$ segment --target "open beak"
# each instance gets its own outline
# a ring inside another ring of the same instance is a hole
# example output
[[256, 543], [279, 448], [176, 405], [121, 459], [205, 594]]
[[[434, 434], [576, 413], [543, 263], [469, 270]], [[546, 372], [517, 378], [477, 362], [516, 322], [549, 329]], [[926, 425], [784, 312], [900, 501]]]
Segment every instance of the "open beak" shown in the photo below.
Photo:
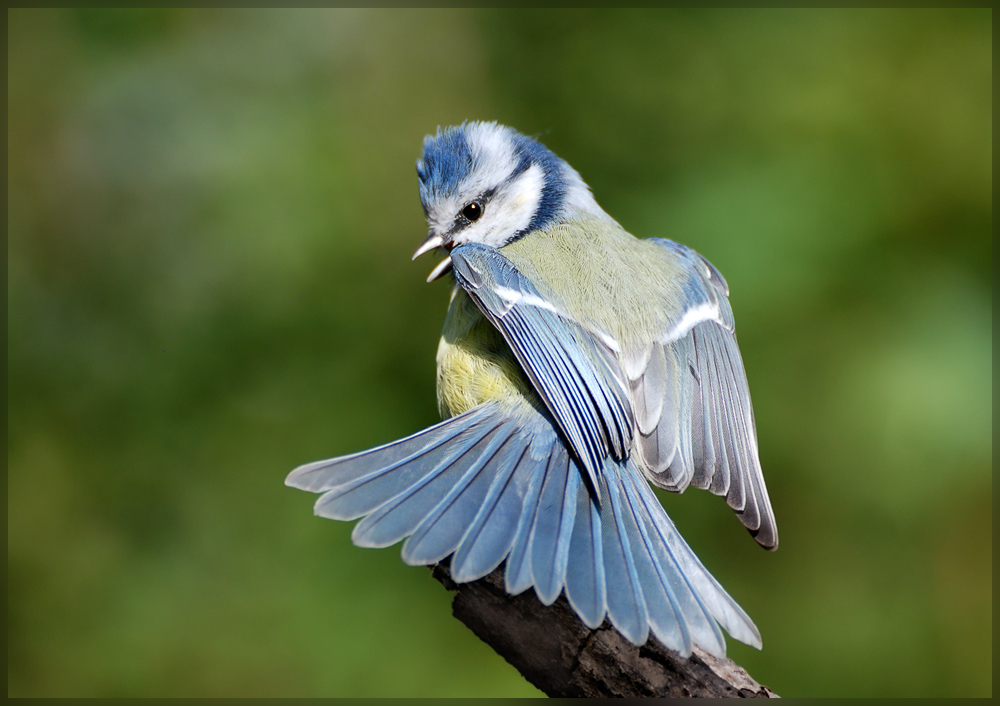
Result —
[[[419, 246], [412, 258], [414, 260], [421, 255], [432, 250], [443, 247], [445, 244], [443, 239], [440, 235], [432, 234]], [[451, 269], [452, 263], [449, 255], [432, 270], [426, 282], [431, 282], [439, 278]]]

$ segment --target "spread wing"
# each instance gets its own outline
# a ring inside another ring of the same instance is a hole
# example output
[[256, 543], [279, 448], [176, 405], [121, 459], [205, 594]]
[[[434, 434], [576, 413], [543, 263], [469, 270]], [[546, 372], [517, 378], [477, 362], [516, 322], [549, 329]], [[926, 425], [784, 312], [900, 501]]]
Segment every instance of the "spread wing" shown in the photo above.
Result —
[[488, 319], [502, 334], [557, 423], [587, 474], [594, 492], [599, 488], [598, 475], [608, 454], [619, 460], [626, 459], [631, 450], [634, 431], [634, 418], [629, 387], [611, 348], [613, 343], [587, 330], [571, 317], [543, 298], [533, 284], [518, 271], [510, 261], [494, 248], [476, 243], [465, 243], [451, 250], [451, 259], [457, 281]]
[[756, 434], [746, 377], [736, 339], [726, 283], [719, 272], [695, 251], [668, 240], [652, 239], [678, 256], [681, 266], [671, 275], [683, 278], [681, 304], [652, 344], [640, 349], [620, 350], [617, 341], [582, 325], [549, 301], [495, 248], [470, 242], [456, 247], [450, 252], [456, 279], [488, 319], [500, 331], [549, 410], [587, 474], [594, 492], [600, 487], [598, 476], [607, 455], [620, 460], [637, 451], [650, 482], [678, 493], [691, 485], [722, 495], [762, 546], [777, 547], [777, 532], [758, 457]]
[[745, 371], [737, 344], [732, 311], [728, 301], [728, 286], [719, 272], [695, 251], [669, 240], [651, 239], [680, 257], [684, 300], [679, 314], [668, 322], [661, 336], [648, 347], [623, 353], [622, 364], [631, 390], [637, 428], [635, 447], [645, 463], [640, 464], [655, 485], [678, 492], [692, 485], [726, 497], [727, 502], [761, 545], [772, 550], [778, 542], [775, 520], [761, 470], [753, 413]]

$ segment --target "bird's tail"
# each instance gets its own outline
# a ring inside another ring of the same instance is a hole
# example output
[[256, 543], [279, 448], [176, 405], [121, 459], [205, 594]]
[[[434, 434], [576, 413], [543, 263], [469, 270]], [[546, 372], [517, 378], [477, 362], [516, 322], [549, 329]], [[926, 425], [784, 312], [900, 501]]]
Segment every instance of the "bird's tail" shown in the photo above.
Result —
[[315, 504], [316, 515], [341, 520], [362, 519], [353, 530], [353, 542], [362, 547], [385, 547], [405, 539], [401, 557], [411, 565], [432, 564], [450, 555], [452, 579], [464, 583], [487, 575], [506, 559], [505, 581], [508, 592], [517, 594], [532, 586], [543, 604], [552, 604], [562, 591], [585, 625], [595, 629], [606, 617], [629, 641], [641, 646], [651, 632], [666, 646], [687, 657], [695, 645], [721, 657], [726, 649], [719, 625], [740, 641], [760, 648], [760, 636], [752, 621], [701, 564], [674, 526], [633, 461], [606, 461], [600, 480], [600, 504], [588, 490], [581, 473], [548, 418], [530, 407], [512, 411], [489, 403], [393, 443], [355, 454], [305, 465], [290, 472], [286, 485], [323, 494]]

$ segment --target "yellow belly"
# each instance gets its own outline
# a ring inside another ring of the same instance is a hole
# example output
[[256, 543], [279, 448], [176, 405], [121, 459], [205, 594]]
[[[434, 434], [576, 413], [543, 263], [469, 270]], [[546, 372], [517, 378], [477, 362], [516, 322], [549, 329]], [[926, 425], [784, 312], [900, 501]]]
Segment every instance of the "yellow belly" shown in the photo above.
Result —
[[464, 291], [455, 289], [445, 321], [437, 355], [437, 389], [439, 409], [443, 418], [452, 417], [487, 402], [495, 401], [516, 403], [525, 401], [539, 409], [543, 406], [503, 337], [486, 319]]

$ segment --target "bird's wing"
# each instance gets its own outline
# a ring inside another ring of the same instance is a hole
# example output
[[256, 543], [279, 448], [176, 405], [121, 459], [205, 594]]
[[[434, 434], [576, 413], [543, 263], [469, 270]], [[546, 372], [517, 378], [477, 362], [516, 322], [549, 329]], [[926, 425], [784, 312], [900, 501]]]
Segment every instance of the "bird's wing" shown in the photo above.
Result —
[[634, 416], [629, 388], [614, 352], [605, 341], [542, 296], [537, 289], [507, 258], [494, 248], [476, 243], [466, 243], [453, 248], [451, 257], [457, 281], [487, 318], [501, 333], [546, 405], [587, 474], [594, 494], [599, 494], [598, 476], [607, 455], [623, 461], [630, 453], [634, 431]]
[[667, 239], [650, 239], [675, 253], [681, 260], [683, 304], [680, 312], [670, 320], [656, 341], [645, 348], [623, 352], [621, 360], [630, 388], [637, 429], [635, 445], [644, 462], [640, 464], [653, 484], [678, 492], [692, 485], [726, 497], [727, 502], [761, 545], [772, 550], [778, 542], [774, 517], [760, 466], [754, 419], [745, 371], [737, 344], [732, 311], [728, 301], [728, 286], [719, 272], [697, 252]]

